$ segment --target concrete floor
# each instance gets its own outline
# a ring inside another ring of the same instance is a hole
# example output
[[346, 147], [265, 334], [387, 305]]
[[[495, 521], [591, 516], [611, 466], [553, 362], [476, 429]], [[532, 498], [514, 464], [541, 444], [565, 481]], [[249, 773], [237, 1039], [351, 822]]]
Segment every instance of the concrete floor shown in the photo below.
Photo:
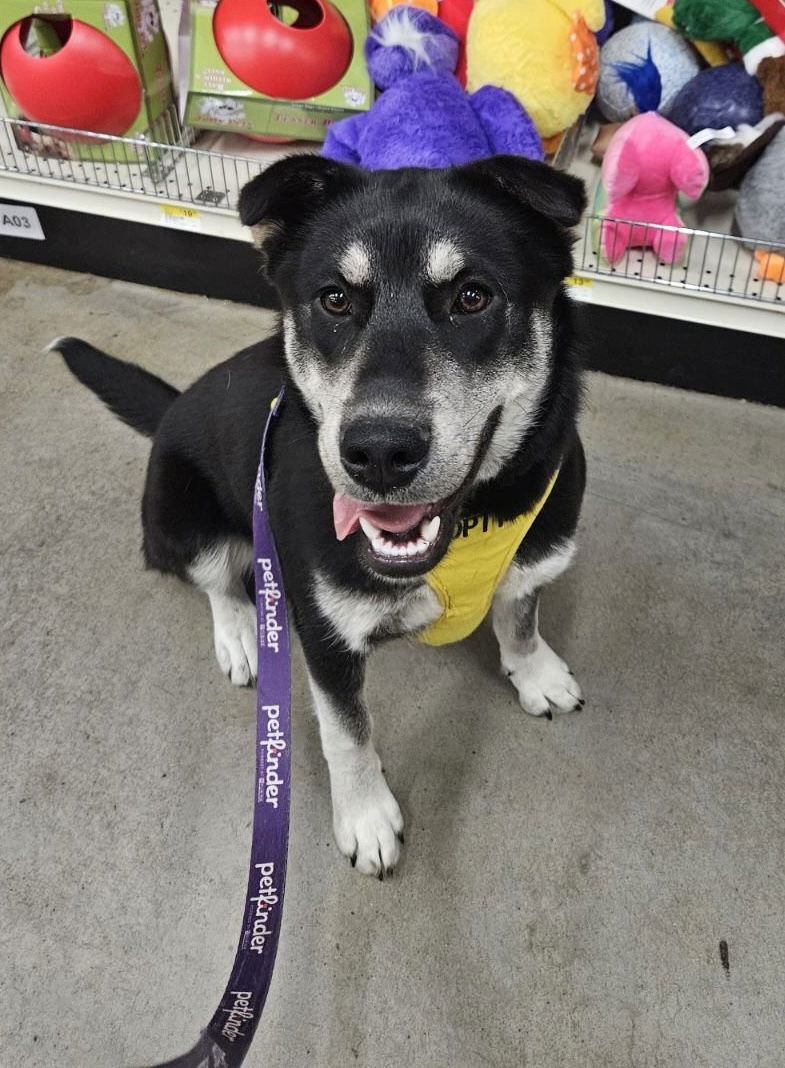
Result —
[[[782, 652], [785, 412], [592, 376], [583, 424], [591, 470], [578, 563], [545, 600], [543, 629], [578, 674], [589, 700], [584, 713], [549, 723], [519, 713], [487, 630], [446, 652], [394, 643], [373, 660], [369, 685], [381, 753], [408, 822], [405, 860], [394, 880], [381, 884], [353, 873], [331, 842], [327, 778], [297, 659], [292, 841], [284, 929], [274, 985], [248, 1066], [534, 1068], [777, 1067], [785, 1063], [785, 761]], [[0, 377], [3, 727], [0, 1063], [28, 1068], [129, 1068], [179, 1054], [196, 1038], [223, 990], [239, 927], [246, 873], [253, 752], [253, 697], [226, 684], [214, 662], [207, 606], [194, 591], [141, 569], [138, 508], [148, 444], [112, 418], [41, 346], [57, 333], [76, 333], [123, 357], [138, 359], [180, 385], [264, 331], [269, 319], [257, 310], [5, 262], [2, 269]], [[729, 972], [720, 963], [719, 941], [728, 943]]]

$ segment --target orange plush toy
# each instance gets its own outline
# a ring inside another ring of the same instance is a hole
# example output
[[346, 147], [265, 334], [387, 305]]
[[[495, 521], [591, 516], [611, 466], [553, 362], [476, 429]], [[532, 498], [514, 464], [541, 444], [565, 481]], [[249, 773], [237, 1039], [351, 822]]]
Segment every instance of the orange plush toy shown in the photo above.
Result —
[[439, 5], [438, 0], [371, 0], [370, 5], [370, 10], [374, 22], [378, 22], [391, 10], [395, 7], [405, 3], [409, 6], [417, 7], [422, 9], [433, 15], [438, 15], [438, 9]]

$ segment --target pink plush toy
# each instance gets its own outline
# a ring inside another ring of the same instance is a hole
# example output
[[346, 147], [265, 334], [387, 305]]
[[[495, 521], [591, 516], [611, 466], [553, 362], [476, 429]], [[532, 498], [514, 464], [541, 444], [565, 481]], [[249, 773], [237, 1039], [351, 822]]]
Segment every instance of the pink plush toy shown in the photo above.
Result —
[[[696, 199], [708, 183], [709, 169], [707, 158], [701, 149], [692, 147], [688, 135], [656, 112], [645, 112], [626, 121], [612, 139], [603, 160], [602, 177], [606, 201], [602, 209], [601, 244], [603, 256], [612, 264], [622, 258], [629, 248], [651, 247], [664, 263], [674, 263], [683, 255], [687, 239], [686, 234], [637, 224], [658, 224], [676, 227], [684, 225], [676, 209], [677, 194], [681, 192]], [[631, 220], [635, 222], [621, 222], [613, 220]]]

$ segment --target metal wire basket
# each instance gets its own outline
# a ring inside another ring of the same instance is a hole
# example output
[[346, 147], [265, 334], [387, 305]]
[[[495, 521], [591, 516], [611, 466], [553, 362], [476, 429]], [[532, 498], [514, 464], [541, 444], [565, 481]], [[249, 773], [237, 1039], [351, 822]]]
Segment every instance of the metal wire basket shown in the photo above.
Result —
[[[759, 241], [704, 230], [635, 222], [590, 215], [586, 219], [581, 240], [576, 251], [576, 267], [580, 272], [717, 296], [732, 297], [770, 304], [785, 304], [785, 244]], [[616, 262], [611, 263], [602, 255], [603, 235], [611, 227], [634, 232], [637, 247], [629, 247]], [[657, 247], [664, 235], [679, 235], [685, 239], [685, 251], [675, 262], [667, 263], [653, 252], [651, 246]]]
[[[57, 128], [5, 117], [0, 132], [0, 172], [63, 185], [74, 185], [210, 209], [231, 215], [236, 212], [240, 190], [252, 177], [278, 157], [296, 151], [314, 151], [314, 146], [256, 144], [241, 138], [204, 135], [196, 146], [194, 131], [180, 126], [173, 111], [164, 116], [149, 138], [132, 139]], [[642, 224], [628, 220], [612, 220], [615, 225], [636, 227], [636, 239], [643, 245], [657, 244], [655, 237], [669, 231], [686, 237], [686, 252], [677, 263], [665, 263], [649, 249], [630, 248], [619, 261], [611, 265], [600, 253], [602, 228], [610, 221], [591, 214], [586, 220], [576, 251], [576, 269], [579, 273], [645, 285], [769, 305], [785, 304], [785, 244], [749, 240], [706, 230]], [[77, 157], [85, 154], [76, 146], [93, 143], [101, 146], [101, 160]]]
[[[204, 207], [220, 208], [230, 212], [236, 211], [239, 191], [269, 161], [193, 147], [194, 135], [192, 130], [180, 126], [174, 113], [167, 113], [151, 133], [152, 137], [141, 139], [115, 137], [50, 126], [4, 117], [0, 134], [0, 172], [26, 176], [59, 184], [75, 185]], [[87, 159], [81, 149], [85, 144], [100, 147], [101, 159]]]

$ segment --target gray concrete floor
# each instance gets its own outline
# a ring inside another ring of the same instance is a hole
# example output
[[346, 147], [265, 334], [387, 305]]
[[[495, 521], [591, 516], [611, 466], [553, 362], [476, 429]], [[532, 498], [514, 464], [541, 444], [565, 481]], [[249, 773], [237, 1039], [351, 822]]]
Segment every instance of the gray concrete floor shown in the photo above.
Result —
[[[785, 412], [592, 376], [583, 425], [591, 470], [578, 563], [545, 600], [543, 630], [577, 673], [589, 699], [584, 713], [547, 723], [520, 714], [508, 684], [498, 676], [490, 632], [441, 651], [395, 643], [371, 664], [370, 693], [381, 753], [408, 822], [405, 861], [385, 885], [357, 876], [331, 842], [327, 777], [297, 658], [292, 841], [284, 929], [274, 985], [248, 1066], [519, 1068], [778, 1066], [785, 1064], [785, 780], [782, 653]], [[270, 318], [255, 310], [45, 269], [1, 264], [2, 641], [3, 770], [0, 1063], [35, 1068], [104, 1068], [145, 1064], [184, 1051], [207, 1021], [224, 985], [238, 932], [246, 874], [253, 753], [254, 697], [227, 685], [214, 662], [207, 606], [194, 591], [141, 569], [138, 508], [148, 444], [112, 418], [41, 346], [56, 334], [77, 333], [118, 355], [139, 360], [180, 385], [265, 330]], [[720, 965], [719, 940], [729, 946], [729, 974]]]

